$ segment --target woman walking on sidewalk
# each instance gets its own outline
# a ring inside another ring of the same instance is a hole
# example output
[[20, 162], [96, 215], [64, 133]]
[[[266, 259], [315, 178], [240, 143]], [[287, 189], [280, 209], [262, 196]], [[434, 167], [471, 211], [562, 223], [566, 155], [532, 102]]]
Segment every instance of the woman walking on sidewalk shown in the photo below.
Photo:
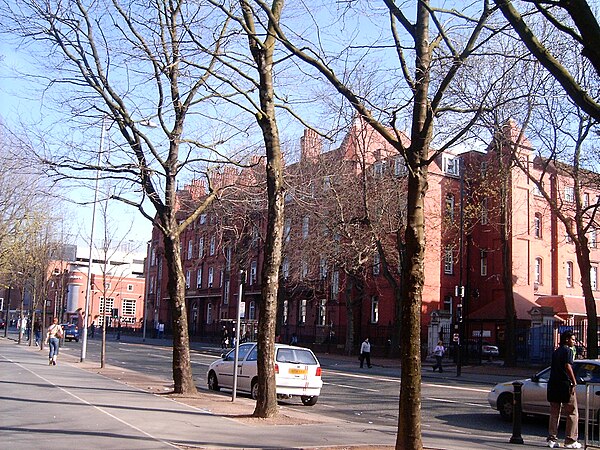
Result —
[[434, 355], [436, 362], [436, 363], [433, 367], [433, 368], [434, 373], [438, 368], [440, 373], [443, 372], [442, 361], [443, 356], [445, 352], [445, 349], [443, 345], [443, 341], [439, 340], [437, 345], [434, 349], [433, 355]]
[[58, 323], [58, 318], [53, 318], [53, 323], [48, 329], [46, 340], [46, 342], [49, 346], [49, 365], [56, 365], [56, 361], [58, 353], [59, 347], [59, 340], [63, 335], [62, 327]]

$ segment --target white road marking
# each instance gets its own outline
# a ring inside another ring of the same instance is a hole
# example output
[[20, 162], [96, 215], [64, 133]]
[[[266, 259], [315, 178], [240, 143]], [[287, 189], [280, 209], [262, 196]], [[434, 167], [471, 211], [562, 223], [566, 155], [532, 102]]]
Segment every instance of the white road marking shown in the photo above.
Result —
[[324, 382], [324, 384], [334, 386], [346, 388], [351, 389], [367, 391], [372, 392], [378, 392], [380, 391], [375, 389], [363, 388], [354, 386], [338, 384], [326, 382]]
[[[397, 378], [382, 377], [374, 375], [363, 375], [359, 374], [347, 373], [339, 371], [331, 371], [332, 373], [335, 372], [336, 375], [343, 376], [351, 378], [357, 378], [390, 382], [400, 384], [401, 380]], [[472, 388], [468, 387], [454, 386], [444, 384], [430, 383], [422, 383], [421, 386], [438, 387], [442, 387], [448, 389], [464, 391], [477, 392], [488, 393], [489, 389]]]
[[427, 397], [423, 399], [425, 400], [429, 400], [437, 402], [450, 403], [460, 404], [465, 405], [474, 406], [488, 409], [489, 405], [478, 404], [474, 403], [464, 402], [441, 398]]

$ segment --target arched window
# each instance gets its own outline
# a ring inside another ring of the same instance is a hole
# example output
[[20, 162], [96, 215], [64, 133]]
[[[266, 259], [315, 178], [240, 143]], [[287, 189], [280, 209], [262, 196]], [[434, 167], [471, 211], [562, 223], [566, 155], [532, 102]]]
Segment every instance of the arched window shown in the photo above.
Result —
[[211, 324], [213, 322], [212, 313], [213, 310], [212, 303], [208, 303], [207, 305], [206, 314], [206, 322], [207, 324]]
[[249, 308], [248, 315], [249, 320], [255, 320], [256, 318], [256, 305], [254, 301], [251, 301], [249, 304]]

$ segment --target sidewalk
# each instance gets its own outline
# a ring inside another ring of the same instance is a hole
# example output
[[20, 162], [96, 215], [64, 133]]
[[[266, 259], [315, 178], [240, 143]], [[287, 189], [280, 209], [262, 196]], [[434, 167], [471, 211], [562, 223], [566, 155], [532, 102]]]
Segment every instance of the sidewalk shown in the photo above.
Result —
[[[0, 411], [3, 447], [14, 449], [43, 448], [47, 449], [78, 448], [82, 447], [115, 449], [210, 448], [299, 448], [306, 449], [329, 448], [394, 448], [397, 427], [380, 427], [368, 429], [364, 425], [330, 418], [311, 412], [300, 412], [281, 407], [278, 419], [273, 421], [250, 418], [255, 403], [247, 398], [239, 398], [232, 404], [228, 396], [202, 391], [197, 399], [185, 399], [163, 394], [170, 381], [153, 378], [136, 372], [114, 367], [101, 370], [85, 363], [79, 363], [74, 356], [61, 355], [58, 367], [47, 366], [46, 353], [24, 345], [17, 345], [13, 340], [0, 338], [0, 385], [2, 389]], [[468, 450], [520, 448], [525, 449], [527, 445], [514, 446], [508, 443], [508, 439], [495, 439], [489, 436], [454, 434], [450, 436], [428, 429], [423, 429], [423, 441], [427, 449], [463, 449]], [[332, 354], [327, 357], [337, 359], [340, 365], [356, 365], [355, 359]], [[221, 353], [218, 348], [193, 344], [194, 350]], [[393, 359], [379, 362], [392, 370], [399, 367]], [[147, 340], [146, 344], [168, 345], [167, 341], [156, 342]], [[124, 336], [123, 342], [137, 342]]]

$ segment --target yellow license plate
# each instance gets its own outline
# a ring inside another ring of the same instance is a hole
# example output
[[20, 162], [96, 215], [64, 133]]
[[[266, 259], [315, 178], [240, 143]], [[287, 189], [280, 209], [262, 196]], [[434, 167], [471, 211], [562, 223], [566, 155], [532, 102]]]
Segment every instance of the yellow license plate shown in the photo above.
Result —
[[290, 374], [298, 375], [302, 375], [307, 374], [308, 371], [305, 369], [290, 368], [289, 371]]

